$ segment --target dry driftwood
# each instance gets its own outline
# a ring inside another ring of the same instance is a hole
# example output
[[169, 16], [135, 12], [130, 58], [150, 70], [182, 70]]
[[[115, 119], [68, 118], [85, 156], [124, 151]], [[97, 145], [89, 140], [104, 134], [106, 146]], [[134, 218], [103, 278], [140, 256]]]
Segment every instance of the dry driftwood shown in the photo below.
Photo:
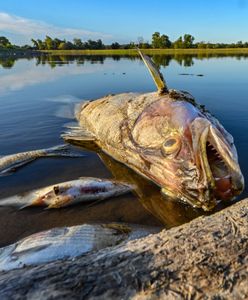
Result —
[[200, 217], [184, 225], [140, 239], [92, 253], [70, 261], [61, 261], [35, 267], [9, 271], [0, 275], [0, 299], [59, 299], [63, 298], [76, 299], [153, 299], [159, 298], [166, 299], [248, 299], [248, 199], [244, 199], [238, 203], [213, 215]]

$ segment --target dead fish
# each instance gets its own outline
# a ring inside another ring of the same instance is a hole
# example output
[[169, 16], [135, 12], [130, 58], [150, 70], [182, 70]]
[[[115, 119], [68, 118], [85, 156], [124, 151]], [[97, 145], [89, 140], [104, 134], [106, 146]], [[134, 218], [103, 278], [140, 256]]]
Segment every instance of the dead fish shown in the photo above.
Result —
[[135, 225], [128, 225], [115, 223], [99, 225], [97, 224], [87, 224], [69, 227], [54, 228], [49, 230], [33, 234], [11, 245], [1, 248], [0, 249], [0, 271], [7, 271], [12, 269], [21, 268], [25, 266], [37, 265], [59, 260], [64, 259], [72, 259], [83, 254], [109, 247], [114, 246], [124, 241], [127, 241], [143, 237], [161, 230], [161, 228]]
[[9, 174], [14, 171], [18, 168], [38, 158], [43, 157], [49, 157], [53, 156], [56, 157], [60, 156], [67, 157], [82, 157], [86, 155], [80, 154], [72, 153], [68, 145], [57, 145], [59, 146], [51, 147], [51, 148], [35, 150], [13, 154], [8, 155], [4, 156], [0, 156], [0, 176]]
[[166, 85], [163, 76], [150, 58], [140, 52], [141, 57], [148, 68], [158, 88], [158, 92], [142, 94], [134, 93], [125, 93], [106, 97], [92, 101], [84, 102], [76, 116], [79, 122], [78, 128], [67, 132], [62, 135], [65, 141], [79, 145], [88, 142], [94, 143], [109, 155], [118, 161], [123, 163], [160, 186], [164, 194], [170, 198], [182, 200], [194, 206], [209, 210], [213, 208], [220, 200], [229, 200], [240, 194], [244, 188], [244, 180], [238, 162], [238, 158], [233, 138], [224, 128], [215, 117], [210, 114], [203, 106], [197, 104], [192, 95], [184, 91], [169, 90]]
[[107, 179], [103, 179], [88, 177], [82, 177], [78, 179], [56, 184], [43, 188], [25, 193], [20, 195], [16, 195], [2, 200], [0, 200], [0, 206], [13, 206], [22, 209], [26, 207], [33, 206], [47, 206], [48, 209], [53, 208], [58, 208], [65, 207], [76, 204], [82, 202], [87, 202], [106, 199], [112, 197], [121, 195], [132, 191], [132, 186], [122, 183], [118, 181]]

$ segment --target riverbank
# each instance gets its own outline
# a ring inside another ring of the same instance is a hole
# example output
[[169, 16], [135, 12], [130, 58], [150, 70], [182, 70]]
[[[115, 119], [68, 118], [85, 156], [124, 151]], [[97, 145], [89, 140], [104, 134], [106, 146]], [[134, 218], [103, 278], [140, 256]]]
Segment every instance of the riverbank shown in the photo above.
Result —
[[[46, 55], [57, 56], [61, 55], [66, 56], [88, 55], [117, 56], [139, 56], [136, 49], [114, 49], [92, 50], [30, 50], [8, 49], [0, 49], [0, 58], [13, 57], [39, 56]], [[149, 55], [175, 55], [173, 56], [182, 55], [209, 56], [215, 56], [242, 55], [248, 55], [248, 48], [223, 48], [219, 49], [142, 49], [142, 52]]]
[[0, 49], [0, 58], [13, 57], [17, 57], [17, 58], [21, 57], [34, 56], [39, 56], [43, 54], [39, 51], [34, 50], [30, 50], [12, 49]]
[[[188, 54], [197, 55], [203, 54], [201, 55], [208, 54], [221, 54], [225, 55], [232, 54], [248, 54], [248, 48], [223, 48], [221, 49], [142, 49], [142, 53], [153, 55], [165, 55]], [[46, 53], [52, 55], [121, 55], [127, 55], [134, 56], [139, 55], [136, 49], [106, 49], [102, 50], [43, 50], [39, 52]]]

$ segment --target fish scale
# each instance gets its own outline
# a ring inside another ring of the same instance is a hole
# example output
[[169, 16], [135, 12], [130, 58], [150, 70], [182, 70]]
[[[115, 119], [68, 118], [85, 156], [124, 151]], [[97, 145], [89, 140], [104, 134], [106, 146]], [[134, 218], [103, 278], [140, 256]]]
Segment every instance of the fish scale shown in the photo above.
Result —
[[92, 251], [97, 251], [104, 248], [114, 246], [124, 241], [140, 238], [149, 234], [159, 232], [161, 228], [150, 227], [146, 226], [120, 224], [116, 223], [112, 224], [86, 224], [68, 227], [55, 228], [45, 231], [33, 234], [11, 245], [1, 248], [0, 249], [0, 271], [5, 271], [18, 268], [22, 268], [25, 266], [37, 265], [59, 260], [62, 259], [72, 259], [80, 255], [86, 254]]

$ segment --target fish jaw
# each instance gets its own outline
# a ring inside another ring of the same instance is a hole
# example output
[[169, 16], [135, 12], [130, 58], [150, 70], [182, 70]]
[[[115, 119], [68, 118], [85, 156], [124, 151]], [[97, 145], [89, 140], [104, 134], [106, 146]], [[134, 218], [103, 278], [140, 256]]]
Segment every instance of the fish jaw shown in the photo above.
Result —
[[195, 206], [200, 206], [205, 210], [209, 210], [213, 208], [219, 200], [230, 200], [241, 193], [244, 188], [244, 179], [239, 166], [238, 162], [236, 149], [233, 143], [233, 138], [225, 131], [221, 131], [222, 127], [218, 128], [218, 122], [216, 127], [210, 120], [202, 118], [197, 118], [191, 123], [193, 149], [195, 157], [195, 163], [199, 171], [198, 194], [198, 198]]

